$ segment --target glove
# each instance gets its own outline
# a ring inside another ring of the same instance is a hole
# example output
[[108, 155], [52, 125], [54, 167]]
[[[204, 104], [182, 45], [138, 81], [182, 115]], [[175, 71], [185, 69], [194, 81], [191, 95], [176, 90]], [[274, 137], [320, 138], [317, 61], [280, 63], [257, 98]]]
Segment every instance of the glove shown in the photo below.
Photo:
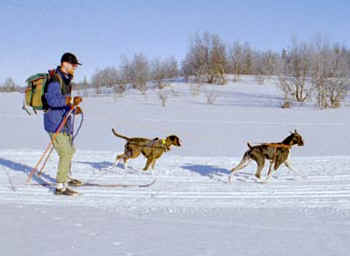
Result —
[[75, 115], [78, 115], [82, 113], [83, 112], [81, 108], [82, 107], [77, 106], [75, 109]]
[[71, 96], [66, 96], [66, 105], [71, 105]]
[[78, 96], [75, 96], [73, 100], [73, 106], [78, 106], [82, 101], [83, 100], [82, 97]]

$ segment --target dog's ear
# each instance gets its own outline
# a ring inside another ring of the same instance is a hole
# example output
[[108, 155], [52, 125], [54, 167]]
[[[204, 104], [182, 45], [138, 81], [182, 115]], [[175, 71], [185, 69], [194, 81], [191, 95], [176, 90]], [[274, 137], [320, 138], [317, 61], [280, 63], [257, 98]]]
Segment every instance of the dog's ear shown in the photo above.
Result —
[[174, 135], [170, 135], [172, 136], [169, 136], [170, 141], [173, 141], [171, 142], [176, 143], [176, 136]]
[[176, 136], [176, 144], [177, 146], [181, 146], [181, 142], [179, 138]]
[[173, 145], [180, 146], [181, 146], [180, 139], [175, 135], [171, 135], [167, 138], [172, 141]]

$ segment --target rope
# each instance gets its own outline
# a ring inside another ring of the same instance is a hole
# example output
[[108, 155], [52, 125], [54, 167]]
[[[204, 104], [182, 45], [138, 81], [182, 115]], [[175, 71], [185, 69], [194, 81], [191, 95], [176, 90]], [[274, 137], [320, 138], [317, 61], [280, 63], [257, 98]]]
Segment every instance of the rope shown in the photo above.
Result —
[[[74, 132], [74, 127], [75, 119], [75, 115], [73, 114], [72, 122], [71, 133], [72, 135]], [[71, 145], [73, 146], [73, 136], [72, 139]]]
[[[76, 132], [73, 136], [72, 139], [72, 144], [74, 140], [79, 133], [82, 126], [84, 119], [84, 115], [82, 111], [81, 113], [81, 119], [80, 123]], [[74, 126], [74, 121], [73, 123], [73, 128]]]

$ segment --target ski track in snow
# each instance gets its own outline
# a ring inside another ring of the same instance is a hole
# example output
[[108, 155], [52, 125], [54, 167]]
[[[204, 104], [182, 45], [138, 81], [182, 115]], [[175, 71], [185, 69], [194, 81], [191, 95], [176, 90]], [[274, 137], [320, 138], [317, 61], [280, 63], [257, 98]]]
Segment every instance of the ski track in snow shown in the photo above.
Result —
[[[329, 207], [339, 209], [350, 209], [350, 157], [345, 156], [329, 157], [298, 157], [292, 158], [292, 165], [306, 177], [297, 176], [293, 173], [289, 173], [285, 167], [281, 167], [268, 182], [262, 183], [254, 177], [255, 169], [255, 164], [251, 164], [246, 168], [234, 174], [232, 184], [227, 183], [228, 171], [241, 159], [224, 157], [182, 157], [178, 156], [162, 157], [158, 162], [153, 172], [145, 172], [141, 170], [146, 160], [141, 157], [130, 161], [128, 169], [123, 169], [120, 163], [117, 168], [112, 166], [115, 153], [106, 151], [78, 151], [73, 161], [73, 173], [75, 177], [84, 181], [105, 184], [147, 184], [156, 177], [157, 181], [153, 186], [146, 188], [125, 188], [79, 187], [75, 189], [83, 194], [76, 198], [63, 198], [53, 195], [53, 188], [40, 186], [24, 185], [27, 175], [40, 156], [41, 152], [25, 150], [2, 150], [0, 154], [0, 202], [4, 204], [55, 205], [68, 204], [78, 206], [99, 207], [138, 212], [163, 211], [171, 211], [179, 209], [189, 209], [197, 213], [226, 208], [308, 208]], [[53, 155], [48, 162], [43, 177], [46, 181], [54, 182], [55, 173], [57, 162], [57, 156]], [[32, 183], [37, 183], [39, 178], [34, 178]]]

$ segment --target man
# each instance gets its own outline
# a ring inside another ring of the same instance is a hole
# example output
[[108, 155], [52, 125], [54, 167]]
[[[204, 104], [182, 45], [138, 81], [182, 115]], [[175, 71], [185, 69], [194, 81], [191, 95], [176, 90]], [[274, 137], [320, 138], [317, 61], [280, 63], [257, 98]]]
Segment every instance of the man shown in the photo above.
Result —
[[[73, 79], [74, 73], [78, 65], [81, 65], [75, 55], [71, 53], [65, 53], [61, 58], [61, 65], [51, 74], [51, 78], [47, 85], [45, 95], [46, 104], [48, 109], [44, 116], [44, 127], [52, 140], [62, 121], [71, 108], [72, 107], [71, 96], [71, 89], [72, 91], [71, 80]], [[70, 177], [71, 167], [71, 163], [75, 150], [74, 146], [72, 144], [72, 139], [73, 131], [71, 118], [69, 117], [66, 123], [52, 142], [55, 149], [59, 157], [58, 168], [56, 178], [56, 186], [55, 195], [62, 195], [73, 196], [79, 193], [69, 188], [68, 185], [81, 185], [80, 181]], [[82, 100], [82, 98], [77, 96], [73, 100], [73, 105], [75, 108], [74, 114], [80, 114], [82, 111], [78, 105]]]

